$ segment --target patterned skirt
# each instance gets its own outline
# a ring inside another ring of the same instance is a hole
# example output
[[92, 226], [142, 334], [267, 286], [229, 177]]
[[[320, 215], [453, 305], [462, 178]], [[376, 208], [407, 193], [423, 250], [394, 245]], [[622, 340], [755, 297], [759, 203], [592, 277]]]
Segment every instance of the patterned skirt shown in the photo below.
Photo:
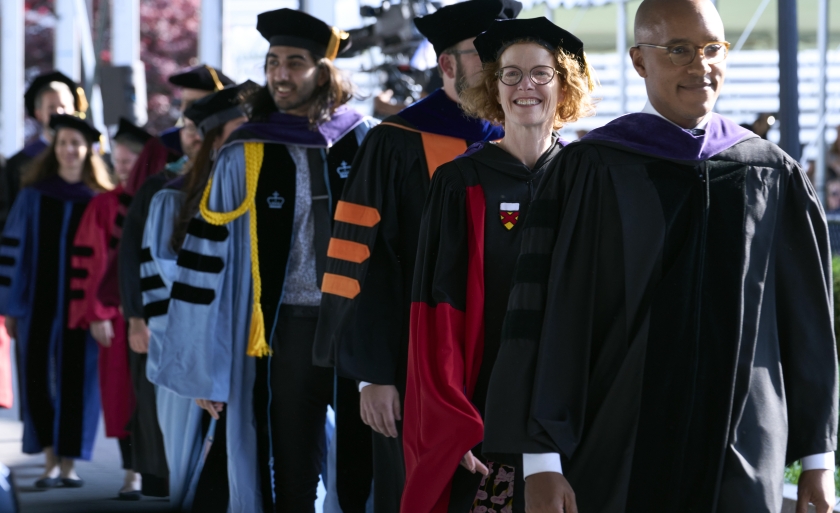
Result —
[[486, 462], [489, 472], [488, 476], [483, 477], [470, 513], [513, 513], [514, 473], [514, 468], [492, 462]]

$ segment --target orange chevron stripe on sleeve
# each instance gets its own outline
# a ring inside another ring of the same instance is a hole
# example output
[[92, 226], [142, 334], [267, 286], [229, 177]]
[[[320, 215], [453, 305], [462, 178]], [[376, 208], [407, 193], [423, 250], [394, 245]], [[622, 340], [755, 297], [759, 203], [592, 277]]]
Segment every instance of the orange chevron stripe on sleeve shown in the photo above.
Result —
[[322, 281], [322, 285], [321, 289], [323, 293], [328, 293], [344, 297], [350, 299], [354, 299], [360, 292], [360, 285], [358, 280], [344, 276], [328, 273], [324, 273]]
[[357, 204], [344, 201], [339, 201], [336, 208], [334, 220], [366, 227], [372, 227], [379, 223], [380, 219], [380, 215], [377, 209]]
[[343, 239], [331, 238], [328, 249], [327, 256], [333, 258], [353, 262], [359, 264], [367, 260], [370, 256], [370, 251], [367, 245]]

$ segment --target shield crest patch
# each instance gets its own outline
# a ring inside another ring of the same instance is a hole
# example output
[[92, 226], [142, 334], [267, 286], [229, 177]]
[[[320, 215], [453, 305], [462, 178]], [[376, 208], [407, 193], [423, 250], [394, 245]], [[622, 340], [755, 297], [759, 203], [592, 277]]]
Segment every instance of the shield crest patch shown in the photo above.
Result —
[[500, 203], [500, 218], [501, 222], [506, 229], [510, 230], [518, 223], [520, 204], [518, 203]]

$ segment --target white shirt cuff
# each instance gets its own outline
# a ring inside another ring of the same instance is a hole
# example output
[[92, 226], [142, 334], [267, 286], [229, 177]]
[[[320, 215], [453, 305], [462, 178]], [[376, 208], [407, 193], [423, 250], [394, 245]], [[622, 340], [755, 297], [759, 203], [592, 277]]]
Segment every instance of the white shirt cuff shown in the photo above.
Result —
[[522, 468], [523, 480], [533, 474], [544, 472], [554, 472], [562, 474], [562, 467], [559, 453], [542, 453], [538, 454], [522, 454]]
[[360, 393], [364, 387], [365, 388], [373, 383], [362, 381], [361, 380], [358, 387]]
[[830, 470], [833, 472], [835, 468], [835, 452], [827, 452], [829, 453], [817, 454], [804, 457], [801, 460], [802, 471], [821, 469]]

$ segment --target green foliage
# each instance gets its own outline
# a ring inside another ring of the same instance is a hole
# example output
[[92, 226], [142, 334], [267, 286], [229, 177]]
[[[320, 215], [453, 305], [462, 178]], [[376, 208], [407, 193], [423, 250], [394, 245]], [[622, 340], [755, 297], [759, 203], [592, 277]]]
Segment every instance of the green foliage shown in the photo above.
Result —
[[[798, 460], [785, 469], [784, 476], [785, 483], [797, 485], [802, 471], [801, 464]], [[835, 490], [840, 490], [840, 468], [836, 468], [834, 474]]]

